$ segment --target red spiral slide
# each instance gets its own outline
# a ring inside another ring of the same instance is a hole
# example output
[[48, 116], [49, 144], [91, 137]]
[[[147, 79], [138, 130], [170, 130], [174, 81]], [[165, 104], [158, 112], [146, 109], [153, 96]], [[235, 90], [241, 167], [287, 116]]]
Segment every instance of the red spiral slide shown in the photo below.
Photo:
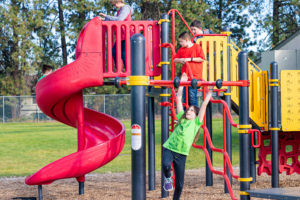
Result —
[[84, 175], [104, 165], [114, 159], [121, 151], [124, 145], [125, 139], [125, 129], [123, 124], [118, 120], [108, 115], [88, 109], [83, 107], [83, 96], [82, 90], [85, 88], [99, 86], [103, 85], [103, 71], [102, 32], [101, 21], [97, 18], [93, 18], [83, 29], [79, 37], [76, 52], [76, 60], [73, 62], [52, 73], [39, 81], [36, 87], [36, 97], [38, 105], [43, 112], [54, 119], [78, 129], [78, 151], [51, 163], [41, 169], [32, 175], [26, 178], [25, 183], [29, 185], [37, 185], [48, 184], [56, 180], [75, 177], [79, 181], [84, 181]]

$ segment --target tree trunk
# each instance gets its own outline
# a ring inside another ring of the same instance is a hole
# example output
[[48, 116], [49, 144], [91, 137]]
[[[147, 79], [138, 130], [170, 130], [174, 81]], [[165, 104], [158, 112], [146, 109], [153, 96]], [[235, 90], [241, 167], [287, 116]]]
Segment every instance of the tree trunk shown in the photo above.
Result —
[[143, 1], [141, 6], [141, 10], [143, 17], [144, 20], [153, 19], [151, 20], [156, 20], [160, 19], [161, 14], [160, 11], [160, 2], [156, 1], [151, 1], [147, 0], [149, 1]]
[[275, 46], [279, 41], [279, 33], [280, 27], [279, 14], [280, 0], [273, 0], [273, 29], [272, 42], [272, 46]]
[[[218, 19], [220, 19], [221, 21], [222, 22], [222, 18], [223, 6], [223, 0], [219, 0], [219, 6]], [[222, 24], [222, 23], [221, 23], [221, 24]]]
[[67, 48], [65, 34], [65, 30], [64, 19], [62, 5], [62, 0], [58, 0], [59, 19], [59, 23], [61, 35], [61, 43], [63, 59], [63, 65], [67, 65]]

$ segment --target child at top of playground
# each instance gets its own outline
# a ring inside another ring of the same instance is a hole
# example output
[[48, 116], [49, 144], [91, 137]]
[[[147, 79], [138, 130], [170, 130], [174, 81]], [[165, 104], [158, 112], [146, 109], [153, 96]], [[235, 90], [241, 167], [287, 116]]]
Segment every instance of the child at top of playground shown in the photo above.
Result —
[[[192, 31], [194, 35], [203, 34], [213, 34], [213, 32], [209, 29], [202, 29], [202, 26], [200, 21], [198, 20], [194, 20], [190, 25], [191, 31]], [[202, 36], [196, 36], [194, 39], [195, 44], [197, 40], [197, 39], [202, 38]]]
[[[112, 5], [118, 9], [116, 16], [112, 16], [102, 13], [98, 14], [102, 17], [100, 17], [101, 20], [110, 21], [131, 21], [131, 17], [134, 12], [132, 8], [128, 5], [126, 5], [124, 0], [111, 0]], [[126, 60], [126, 55], [125, 40], [126, 36], [125, 27], [121, 27], [121, 57], [123, 61], [124, 66], [125, 66]], [[116, 42], [113, 46], [112, 51], [112, 55], [114, 60], [115, 66], [116, 64]], [[131, 29], [131, 34], [132, 36], [133, 32]]]
[[[196, 106], [190, 106], [185, 112], [182, 104], [183, 86], [180, 86], [177, 93], [177, 115], [178, 123], [175, 127], [173, 132], [166, 142], [163, 145], [163, 156], [162, 163], [163, 171], [165, 178], [164, 188], [167, 192], [173, 190], [173, 185], [171, 175], [171, 166], [173, 162], [175, 177], [175, 189], [174, 193], [173, 200], [179, 199], [183, 189], [184, 181], [184, 177], [186, 158], [189, 153], [190, 149], [192, 145], [193, 141], [197, 141], [200, 133], [200, 126], [203, 120], [206, 108], [208, 103], [212, 96], [212, 91], [213, 87], [210, 87], [208, 92], [200, 108]], [[188, 80], [187, 74], [183, 73], [180, 81], [184, 81]]]
[[[188, 76], [190, 80], [192, 77], [196, 79], [202, 79], [202, 69], [203, 61], [205, 61], [205, 57], [202, 48], [198, 45], [192, 42], [191, 37], [188, 32], [184, 32], [179, 35], [179, 43], [181, 47], [177, 52], [175, 56], [174, 57], [174, 63], [178, 63], [183, 64], [182, 66], [181, 73], [186, 73]], [[189, 86], [188, 93], [189, 105], [193, 105], [198, 106], [197, 95], [197, 88], [193, 89]], [[189, 69], [188, 71], [186, 63], [187, 61], [191, 70], [192, 76], [189, 73]], [[185, 87], [183, 93], [185, 98]], [[184, 103], [185, 101], [186, 97], [185, 99], [184, 97]]]
[[42, 69], [42, 76], [37, 80], [39, 81], [40, 80], [51, 73], [52, 73], [53, 69], [53, 67], [49, 65], [43, 64]]

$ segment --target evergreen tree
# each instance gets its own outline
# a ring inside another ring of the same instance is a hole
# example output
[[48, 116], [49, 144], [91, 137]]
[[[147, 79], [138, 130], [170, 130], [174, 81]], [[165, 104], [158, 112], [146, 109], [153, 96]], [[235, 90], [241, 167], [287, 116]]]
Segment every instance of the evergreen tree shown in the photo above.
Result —
[[67, 48], [65, 32], [65, 25], [63, 11], [63, 7], [62, 0], [58, 0], [58, 6], [59, 22], [59, 29], [61, 37], [61, 43], [62, 53], [63, 61], [63, 65], [67, 65], [67, 61], [68, 57], [67, 52]]
[[287, 38], [298, 30], [300, 25], [300, 17], [299, 13], [300, 9], [300, 2], [297, 0], [270, 0], [266, 3], [263, 3], [256, 5], [255, 9], [257, 13], [255, 17], [257, 23], [255, 32], [255, 36], [259, 36], [262, 33], [267, 33], [267, 36], [259, 41], [260, 51], [272, 48]]
[[1, 81], [0, 90], [2, 95], [14, 95], [29, 94], [30, 88], [26, 83], [25, 76], [29, 74], [31, 70], [33, 70], [37, 63], [35, 61], [31, 61], [39, 51], [38, 47], [34, 44], [30, 30], [34, 21], [30, 18], [36, 14], [30, 11], [28, 6], [25, 2], [16, 0], [12, 0], [9, 4], [5, 2], [1, 2], [2, 5], [1, 12], [3, 16], [1, 27], [2, 37], [0, 51], [2, 55], [1, 58]]
[[259, 2], [258, 1], [244, 0], [223, 0], [211, 1], [207, 0], [206, 3], [210, 5], [210, 12], [214, 14], [218, 18], [219, 22], [215, 24], [215, 28], [221, 32], [224, 27], [228, 27], [232, 33], [231, 36], [237, 45], [243, 48], [246, 48], [255, 44], [256, 41], [250, 38], [251, 37], [247, 31], [250, 27], [253, 22], [254, 18], [251, 16], [257, 11], [250, 8], [255, 8]]
[[273, 5], [272, 26], [272, 47], [273, 47], [279, 43], [284, 40], [298, 30], [300, 25], [300, 17], [299, 13], [300, 9], [300, 2], [296, 0], [273, 0]]
[[103, 3], [102, 1], [84, 0], [75, 0], [73, 1], [66, 1], [64, 2], [65, 4], [64, 8], [66, 17], [67, 25], [68, 23], [66, 34], [70, 40], [69, 45], [69, 54], [71, 54], [73, 59], [75, 59], [75, 53], [77, 40], [80, 32], [86, 23], [88, 23], [92, 18], [96, 16], [100, 9], [100, 7]]

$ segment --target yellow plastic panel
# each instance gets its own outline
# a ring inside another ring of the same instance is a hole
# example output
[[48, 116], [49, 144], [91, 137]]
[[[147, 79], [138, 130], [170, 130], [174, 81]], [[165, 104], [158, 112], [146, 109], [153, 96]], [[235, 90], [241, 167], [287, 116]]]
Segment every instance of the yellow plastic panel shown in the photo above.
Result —
[[281, 116], [282, 130], [285, 131], [300, 131], [300, 70], [282, 70], [281, 73], [280, 88], [281, 86]]
[[264, 127], [265, 130], [268, 130], [268, 92], [267, 87], [268, 89], [267, 80], [267, 71], [256, 71], [253, 67], [249, 75], [250, 77], [249, 99], [249, 106], [250, 118], [260, 127]]
[[207, 80], [211, 81], [214, 81], [215, 67], [215, 63], [214, 48], [214, 42], [215, 41], [211, 40], [209, 42], [209, 74], [208, 78], [210, 78]]
[[228, 75], [227, 68], [227, 42], [225, 43], [224, 41], [222, 44], [223, 57], [222, 61], [223, 59], [223, 65], [222, 63], [223, 71], [223, 75], [222, 80], [224, 81], [228, 81], [228, 77], [227, 73]]
[[[214, 81], [217, 79], [222, 79], [223, 81], [227, 81], [227, 37], [225, 36], [206, 36], [197, 40], [197, 43], [202, 45], [202, 48], [206, 57], [207, 62], [204, 62], [202, 66], [208, 66], [208, 70], [206, 72], [205, 67], [204, 67], [203, 74], [203, 79], [205, 80]], [[207, 46], [209, 50], [207, 53]]]
[[216, 59], [215, 65], [216, 69], [215, 73], [216, 71], [215, 76], [215, 80], [220, 79], [221, 79], [221, 50], [222, 50], [221, 48], [220, 41], [217, 40], [215, 44], [216, 48], [215, 55], [215, 61]]
[[[238, 79], [238, 59], [237, 61], [239, 51], [236, 49], [232, 47], [231, 48], [231, 81], [237, 81]], [[233, 102], [237, 105], [239, 105], [239, 88], [237, 87], [231, 87], [231, 94], [232, 92], [231, 98]]]
[[204, 80], [208, 80], [207, 69], [208, 64], [207, 55], [208, 51], [207, 53], [207, 42], [205, 41], [206, 42], [202, 42], [202, 47], [205, 57], [206, 61], [203, 62], [203, 69], [202, 76]]
[[260, 79], [262, 87], [261, 88], [261, 102], [262, 110], [261, 108], [262, 118], [263, 126], [265, 130], [268, 130], [269, 128], [269, 95], [268, 78], [268, 72], [266, 71], [262, 71], [261, 74], [261, 79]]

